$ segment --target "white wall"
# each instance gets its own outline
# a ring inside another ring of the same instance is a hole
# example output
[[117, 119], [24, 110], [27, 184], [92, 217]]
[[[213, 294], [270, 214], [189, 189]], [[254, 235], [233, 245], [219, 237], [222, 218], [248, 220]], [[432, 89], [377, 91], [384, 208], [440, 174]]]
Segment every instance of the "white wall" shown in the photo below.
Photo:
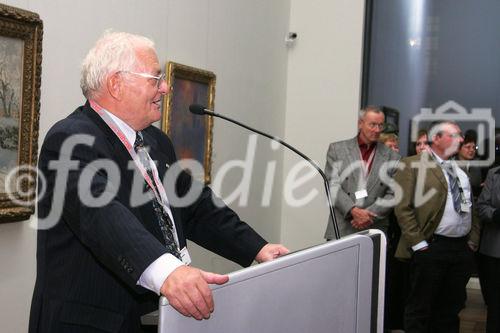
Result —
[[[94, 0], [3, 0], [6, 4], [37, 12], [44, 21], [40, 131], [40, 144], [51, 125], [68, 114], [84, 101], [79, 88], [79, 64], [88, 50], [105, 29], [110, 28], [142, 34], [155, 40], [161, 64], [170, 60], [214, 71], [217, 75], [217, 89], [215, 101], [218, 112], [225, 113], [273, 133], [283, 135], [286, 86], [286, 50], [283, 44], [283, 37], [288, 28], [289, 0], [258, 1], [202, 0], [119, 0], [98, 1]], [[29, 308], [35, 275], [35, 232], [24, 222], [0, 225], [0, 265], [2, 269], [0, 276], [0, 323], [4, 332], [26, 332]], [[214, 131], [214, 174], [225, 160], [245, 157], [248, 133], [216, 121]], [[277, 185], [271, 201], [276, 207], [259, 209], [233, 207], [270, 241], [280, 241], [280, 199]], [[199, 251], [193, 248], [194, 262], [205, 268], [220, 271], [226, 271], [237, 267], [213, 256], [201, 257]], [[259, 140], [257, 158], [263, 161], [254, 164], [254, 180], [264, 179], [265, 160], [275, 157], [273, 152]], [[259, 180], [251, 184], [248, 207], [254, 206], [259, 200]], [[222, 194], [229, 193], [238, 182], [237, 172], [223, 183]]]
[[[288, 142], [293, 144], [324, 168], [328, 143], [354, 136], [356, 132], [356, 122], [360, 99], [364, 6], [364, 0], [317, 0], [313, 1], [291, 0], [290, 30], [298, 33], [296, 44], [289, 52], [288, 66], [287, 97], [285, 136]], [[311, 191], [317, 190], [316, 198], [308, 204], [295, 207], [284, 201], [282, 208], [282, 242], [289, 244], [294, 250], [322, 242], [329, 210], [326, 205], [326, 199], [323, 184], [319, 175], [293, 193], [298, 198], [304, 197]], [[284, 158], [285, 178], [289, 170], [301, 159], [288, 152]]]
[[[283, 136], [284, 130], [284, 115], [283, 111], [285, 107], [287, 55], [283, 39], [288, 28], [289, 8], [289, 1], [244, 1], [221, 0], [206, 2], [195, 10], [186, 7], [185, 1], [172, 1], [169, 7], [170, 11], [169, 21], [174, 29], [169, 30], [168, 47], [170, 60], [210, 69], [217, 74], [215, 106], [216, 111], [222, 113], [268, 132]], [[281, 179], [276, 177], [270, 206], [262, 207], [260, 203], [267, 161], [276, 159], [281, 161], [283, 153], [271, 151], [268, 141], [259, 137], [254, 160], [248, 202], [241, 205], [236, 202], [231, 204], [243, 220], [247, 221], [270, 241], [277, 242], [280, 237], [280, 228], [281, 202], [280, 197]], [[215, 172], [227, 161], [236, 159], [245, 160], [249, 132], [221, 120], [215, 120], [213, 166]], [[221, 272], [228, 272], [240, 267], [191, 245], [189, 250], [204, 261], [193, 260], [197, 266]], [[242, 175], [241, 169], [234, 169], [225, 176], [220, 193], [224, 199], [231, 193], [240, 182]], [[200, 1], [192, 0], [194, 9]], [[192, 41], [185, 36], [196, 36]], [[282, 174], [279, 167], [276, 174]]]

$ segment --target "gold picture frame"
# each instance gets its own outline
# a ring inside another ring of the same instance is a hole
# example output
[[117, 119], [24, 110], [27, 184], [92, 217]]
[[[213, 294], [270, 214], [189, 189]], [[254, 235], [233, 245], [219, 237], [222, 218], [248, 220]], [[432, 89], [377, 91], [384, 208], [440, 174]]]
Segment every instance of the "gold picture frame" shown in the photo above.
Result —
[[213, 134], [213, 120], [211, 116], [192, 115], [189, 110], [190, 104], [200, 104], [213, 111], [214, 106], [216, 75], [212, 72], [173, 62], [168, 62], [166, 66], [167, 83], [172, 90], [165, 96], [161, 124], [161, 129], [169, 135], [173, 143], [178, 158], [182, 163], [182, 159], [194, 159], [203, 165], [204, 175], [192, 175], [197, 179], [202, 180], [208, 185], [211, 181], [212, 146]]
[[36, 179], [37, 175], [35, 171], [37, 161], [40, 99], [42, 48], [43, 24], [38, 14], [6, 5], [0, 4], [0, 223], [26, 220], [34, 211], [34, 203], [36, 196]]

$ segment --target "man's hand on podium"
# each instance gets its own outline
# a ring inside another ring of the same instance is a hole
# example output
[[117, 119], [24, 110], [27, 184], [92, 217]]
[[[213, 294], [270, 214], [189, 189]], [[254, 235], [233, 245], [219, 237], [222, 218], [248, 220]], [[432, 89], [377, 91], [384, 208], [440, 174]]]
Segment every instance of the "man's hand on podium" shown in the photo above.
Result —
[[170, 305], [183, 315], [196, 318], [197, 320], [208, 319], [214, 308], [212, 293], [208, 284], [223, 284], [227, 282], [229, 278], [227, 275], [221, 275], [204, 271], [190, 266], [180, 266], [171, 273], [164, 282], [160, 290], [161, 294], [166, 297]]
[[277, 258], [290, 252], [287, 248], [280, 244], [270, 244], [268, 243], [259, 251], [255, 259], [258, 263], [262, 263], [263, 262], [272, 260]]
[[[204, 271], [190, 266], [180, 266], [167, 276], [160, 290], [161, 294], [166, 297], [170, 305], [183, 315], [200, 320], [209, 318], [214, 309], [213, 296], [208, 284], [216, 284], [220, 285], [226, 283], [229, 279], [228, 275], [222, 275]], [[286, 254], [290, 251], [281, 244], [266, 244], [258, 253], [255, 259], [259, 263], [272, 260]]]

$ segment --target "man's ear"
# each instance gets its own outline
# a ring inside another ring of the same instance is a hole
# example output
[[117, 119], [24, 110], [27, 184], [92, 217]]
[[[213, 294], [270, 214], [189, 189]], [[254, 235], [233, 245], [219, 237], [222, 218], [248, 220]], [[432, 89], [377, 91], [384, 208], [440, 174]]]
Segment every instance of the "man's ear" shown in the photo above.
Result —
[[123, 81], [119, 73], [115, 73], [113, 74], [108, 76], [106, 80], [106, 87], [111, 97], [117, 100], [121, 100], [122, 99], [123, 91]]

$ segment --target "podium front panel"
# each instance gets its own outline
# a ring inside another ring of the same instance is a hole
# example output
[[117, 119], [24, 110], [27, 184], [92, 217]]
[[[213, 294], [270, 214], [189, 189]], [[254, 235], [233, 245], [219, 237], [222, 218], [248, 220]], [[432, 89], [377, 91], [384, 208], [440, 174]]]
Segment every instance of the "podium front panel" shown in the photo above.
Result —
[[170, 306], [163, 296], [160, 301], [159, 316], [159, 333], [193, 333], [197, 332], [210, 333], [232, 332], [243, 333], [267, 332], [302, 333], [306, 332], [323, 333], [337, 333], [370, 332], [372, 287], [373, 244], [371, 238], [365, 235], [354, 235], [339, 240], [330, 242], [293, 253], [272, 261], [246, 268], [229, 274], [229, 282], [221, 286], [211, 286], [215, 304], [215, 310], [209, 320], [198, 321], [182, 315]]

